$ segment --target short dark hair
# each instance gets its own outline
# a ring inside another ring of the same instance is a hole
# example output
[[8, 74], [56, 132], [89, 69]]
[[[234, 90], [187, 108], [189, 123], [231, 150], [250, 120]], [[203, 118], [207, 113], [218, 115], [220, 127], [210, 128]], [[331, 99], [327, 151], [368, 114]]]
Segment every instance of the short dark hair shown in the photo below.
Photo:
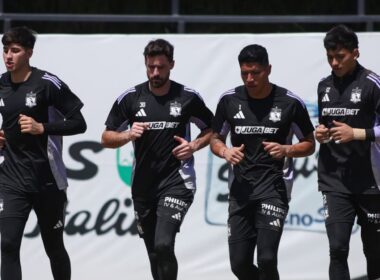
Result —
[[27, 48], [33, 49], [36, 41], [36, 35], [37, 33], [31, 29], [25, 26], [21, 26], [19, 27], [14, 27], [3, 34], [2, 41], [3, 45], [6, 46], [14, 43], [17, 44], [21, 45], [22, 47]]
[[155, 40], [151, 40], [145, 48], [143, 53], [145, 58], [148, 56], [150, 56], [165, 55], [171, 63], [173, 61], [174, 49], [173, 45], [171, 44], [167, 41], [163, 39], [157, 39]]
[[240, 53], [238, 57], [239, 64], [246, 63], [257, 63], [262, 65], [265, 66], [269, 65], [268, 53], [267, 52], [266, 48], [260, 45], [255, 44], [251, 44], [243, 48]]
[[344, 25], [339, 25], [334, 27], [327, 32], [325, 37], [324, 40], [324, 46], [326, 50], [335, 50], [340, 48], [344, 48], [348, 50], [352, 51], [357, 48], [358, 48], [359, 42], [358, 43], [358, 38], [354, 31]]

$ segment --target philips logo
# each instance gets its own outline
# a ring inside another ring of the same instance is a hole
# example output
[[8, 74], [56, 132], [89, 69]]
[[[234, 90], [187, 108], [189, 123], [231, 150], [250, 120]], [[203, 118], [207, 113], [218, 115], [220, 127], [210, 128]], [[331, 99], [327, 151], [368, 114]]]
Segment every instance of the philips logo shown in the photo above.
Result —
[[236, 126], [235, 129], [235, 133], [238, 134], [276, 134], [279, 128], [270, 127], [260, 126]]
[[341, 116], [354, 115], [358, 115], [360, 109], [339, 108], [338, 108], [323, 108], [322, 112], [322, 116]]

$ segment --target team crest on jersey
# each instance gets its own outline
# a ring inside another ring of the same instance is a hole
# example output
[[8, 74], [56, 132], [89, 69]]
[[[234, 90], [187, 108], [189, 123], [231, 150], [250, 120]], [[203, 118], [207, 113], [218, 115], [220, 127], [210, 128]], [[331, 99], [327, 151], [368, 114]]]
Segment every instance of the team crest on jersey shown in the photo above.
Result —
[[269, 120], [273, 121], [274, 122], [280, 121], [281, 119], [281, 109], [276, 106], [277, 107], [272, 108], [272, 109], [269, 115]]
[[357, 87], [353, 89], [351, 93], [351, 97], [350, 101], [356, 104], [357, 103], [361, 101], [361, 92], [362, 90]]
[[177, 117], [181, 115], [181, 111], [182, 109], [181, 104], [175, 101], [170, 103], [170, 115], [176, 117]]
[[37, 100], [36, 93], [33, 93], [31, 90], [31, 92], [26, 94], [25, 104], [26, 106], [31, 108], [32, 107], [36, 106], [37, 104]]

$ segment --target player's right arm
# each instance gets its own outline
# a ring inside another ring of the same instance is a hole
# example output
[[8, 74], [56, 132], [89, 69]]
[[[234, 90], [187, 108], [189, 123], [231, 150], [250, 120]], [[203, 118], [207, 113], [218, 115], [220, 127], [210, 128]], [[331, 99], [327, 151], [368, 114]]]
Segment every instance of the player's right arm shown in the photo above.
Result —
[[101, 143], [104, 147], [109, 148], [117, 148], [122, 146], [126, 144], [131, 141], [134, 141], [142, 136], [143, 132], [148, 128], [148, 124], [146, 123], [138, 122], [134, 122], [130, 130], [124, 131], [118, 131], [108, 130], [106, 129], [102, 134]]
[[244, 151], [244, 143], [243, 145], [242, 143], [240, 147], [234, 147], [228, 148], [225, 143], [225, 137], [217, 133], [213, 133], [211, 137], [210, 144], [211, 151], [216, 155], [220, 157], [225, 159], [228, 162], [233, 165], [239, 164], [244, 157], [243, 149]]

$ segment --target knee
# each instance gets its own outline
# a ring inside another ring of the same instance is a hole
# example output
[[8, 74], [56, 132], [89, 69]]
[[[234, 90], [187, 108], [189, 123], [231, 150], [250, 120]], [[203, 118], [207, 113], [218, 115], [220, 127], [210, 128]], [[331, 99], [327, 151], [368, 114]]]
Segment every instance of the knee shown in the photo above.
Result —
[[240, 279], [242, 275], [248, 274], [247, 273], [247, 271], [249, 271], [252, 264], [249, 264], [246, 260], [239, 258], [230, 258], [230, 261], [231, 269], [234, 275], [238, 277]]
[[68, 256], [67, 252], [63, 244], [56, 244], [52, 246], [46, 245], [45, 246], [45, 251], [47, 255], [49, 258], [50, 259], [58, 260], [59, 259], [66, 259]]
[[174, 255], [174, 245], [169, 243], [161, 242], [159, 244], [158, 242], [155, 246], [154, 252], [157, 258], [167, 257], [170, 256]]
[[3, 237], [1, 239], [1, 254], [4, 255], [18, 255], [19, 253], [19, 249], [20, 249], [19, 245], [14, 242], [13, 240]]
[[330, 244], [330, 258], [332, 259], [345, 260], [348, 258], [349, 252], [349, 247], [347, 246], [331, 246]]
[[258, 257], [258, 261], [257, 259], [259, 269], [262, 270], [267, 271], [271, 271], [276, 269], [277, 267], [277, 256], [274, 254], [267, 254], [259, 256]]

